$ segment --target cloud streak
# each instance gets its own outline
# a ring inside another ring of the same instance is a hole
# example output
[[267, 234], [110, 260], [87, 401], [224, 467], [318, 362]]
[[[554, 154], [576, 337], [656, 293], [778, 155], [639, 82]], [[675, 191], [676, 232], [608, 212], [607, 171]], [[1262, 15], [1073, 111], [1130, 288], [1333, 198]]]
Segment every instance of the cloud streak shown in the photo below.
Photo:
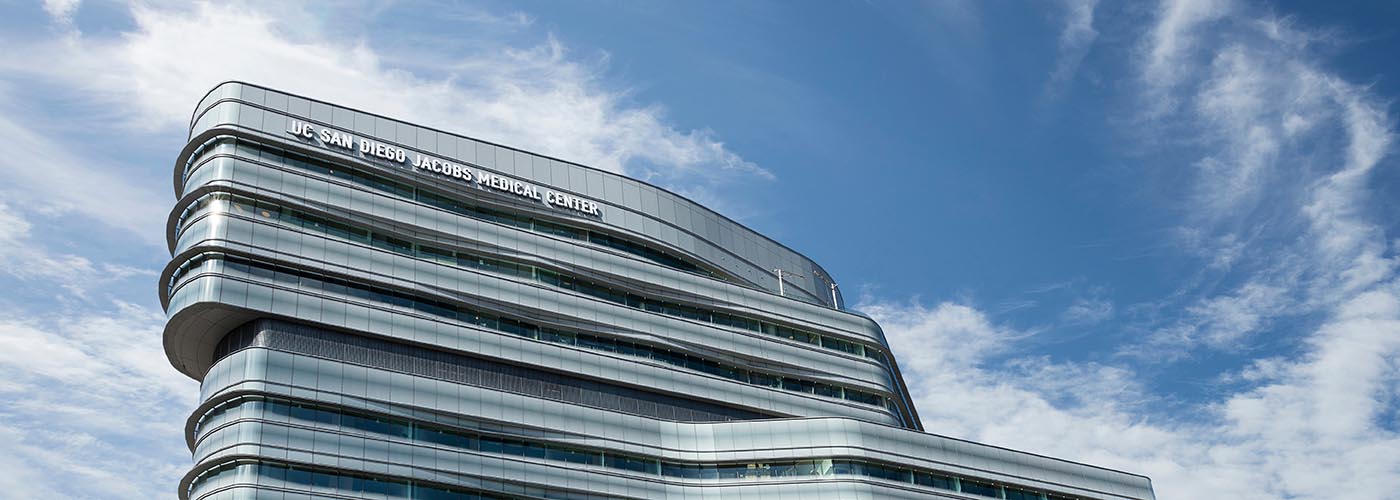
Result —
[[1199, 42], [1201, 26], [1219, 20], [1234, 10], [1235, 6], [1231, 0], [1169, 0], [1160, 2], [1155, 23], [1143, 41], [1142, 80], [1146, 87], [1145, 97], [1149, 100], [1149, 114], [1159, 114], [1171, 111], [1176, 105], [1171, 93], [1178, 83], [1194, 75], [1194, 62], [1189, 58]]
[[182, 463], [170, 460], [188, 453], [180, 436], [196, 385], [163, 363], [160, 339], [164, 314], [130, 304], [116, 303], [109, 309], [67, 318], [60, 315], [38, 318], [26, 311], [7, 310], [0, 316], [13, 319], [0, 320], [0, 397], [8, 402], [0, 412], [0, 446], [7, 450], [0, 459], [6, 473], [0, 475], [0, 489], [17, 498], [167, 498], [183, 472]]
[[[1183, 283], [1185, 303], [1143, 343], [1124, 347], [1136, 359], [1178, 360], [1201, 349], [1246, 352], [1263, 336], [1291, 335], [1296, 351], [1254, 360], [1240, 373], [1225, 373], [1213, 398], [1189, 403], [1160, 399], [1136, 383], [1143, 376], [1127, 366], [1067, 361], [1024, 353], [1007, 340], [1021, 334], [971, 306], [954, 303], [933, 305], [871, 300], [862, 307], [884, 325], [930, 430], [1149, 474], [1161, 498], [1318, 499], [1383, 499], [1400, 490], [1400, 438], [1393, 421], [1400, 389], [1400, 286], [1392, 239], [1375, 218], [1370, 196], [1369, 176], [1389, 159], [1394, 140], [1391, 117], [1368, 89], [1329, 73], [1309, 50], [1322, 37], [1227, 1], [1181, 0], [1163, 2], [1136, 55], [1138, 72], [1139, 123], [1194, 150], [1193, 195], [1183, 208], [1181, 235], [1188, 235], [1208, 279]], [[1184, 406], [1170, 415], [1153, 409]], [[1286, 318], [1295, 329], [1276, 328]]]
[[[109, 245], [129, 250], [161, 248], [163, 224], [170, 205], [168, 151], [154, 161], [127, 161], [142, 144], [177, 143], [197, 100], [216, 83], [231, 79], [246, 80], [516, 146], [702, 193], [735, 181], [772, 179], [772, 174], [729, 150], [710, 129], [674, 126], [660, 105], [637, 103], [632, 92], [607, 80], [607, 58], [580, 59], [553, 37], [541, 35], [532, 43], [509, 43], [485, 34], [468, 49], [443, 51], [433, 67], [364, 40], [337, 37], [333, 21], [298, 5], [134, 3], [127, 28], [78, 30], [79, 2], [49, 2], [45, 7], [56, 29], [43, 39], [6, 40], [7, 52], [26, 56], [0, 59], [0, 133], [10, 144], [0, 166], [0, 282], [43, 296], [82, 296], [79, 301], [0, 304], [0, 418], [0, 492], [20, 498], [168, 498], [189, 463], [181, 432], [197, 385], [168, 366], [160, 342], [164, 314], [129, 299], [131, 278], [149, 283], [152, 274], [96, 249]], [[516, 34], [533, 23], [525, 14], [490, 15], [477, 12], [456, 20], [481, 32]], [[127, 137], [100, 155], [85, 140]], [[61, 226], [77, 218], [84, 228], [77, 236]], [[71, 115], [102, 129], [73, 128]], [[73, 250], [59, 242], [66, 237], [83, 242]]]
[[57, 285], [65, 291], [80, 298], [86, 298], [89, 290], [105, 284], [135, 276], [153, 278], [158, 275], [155, 271], [102, 262], [95, 262], [83, 256], [53, 251], [45, 248], [31, 237], [31, 223], [22, 215], [4, 203], [0, 203], [0, 271], [24, 281], [34, 281]]
[[47, 14], [51, 16], [55, 21], [62, 25], [71, 25], [73, 15], [81, 4], [81, 0], [43, 0], [43, 8]]
[[22, 205], [34, 211], [53, 213], [71, 213], [83, 216], [104, 226], [127, 231], [152, 244], [162, 242], [161, 232], [168, 207], [163, 206], [174, 195], [150, 185], [136, 182], [126, 175], [134, 168], [118, 159], [88, 155], [83, 148], [75, 148], [39, 129], [42, 125], [22, 123], [21, 110], [0, 100], [0, 137], [6, 137], [9, 154], [0, 155], [0, 169], [7, 173], [0, 181], [0, 192], [9, 203]]
[[[1192, 405], [1187, 416], [1166, 416], [1155, 411], [1170, 405], [1141, 386], [1139, 374], [1128, 368], [1089, 362], [1057, 362], [1045, 356], [1018, 355], [1010, 341], [1025, 334], [994, 322], [984, 312], [964, 304], [943, 303], [930, 307], [918, 303], [866, 302], [859, 306], [883, 325], [929, 431], [1150, 475], [1160, 499], [1225, 498], [1250, 499], [1383, 499], [1400, 484], [1400, 460], [1394, 454], [1400, 438], [1374, 421], [1383, 405], [1375, 396], [1394, 389], [1382, 385], [1395, 376], [1383, 373], [1385, 353], [1395, 349], [1397, 303], [1390, 294], [1378, 293], [1359, 297], [1312, 339], [1319, 349], [1298, 360], [1265, 362], [1249, 376], [1257, 385], [1215, 401]], [[1361, 360], [1364, 374], [1348, 367]]]
[[1083, 60], [1087, 55], [1098, 36], [1098, 31], [1093, 28], [1094, 14], [1099, 0], [1062, 0], [1062, 5], [1065, 12], [1065, 23], [1058, 40], [1058, 54], [1055, 67], [1050, 76], [1046, 91], [1048, 95], [1055, 95], [1061, 92], [1074, 76]]
[[[315, 17], [296, 10], [270, 15], [255, 7], [200, 4], [184, 9], [137, 5], [132, 8], [134, 28], [117, 36], [75, 35], [23, 46], [51, 64], [0, 63], [3, 72], [39, 78], [121, 110], [129, 127], [150, 133], [185, 126], [194, 102], [218, 82], [233, 79], [248, 81], [491, 140], [666, 184], [722, 183], [735, 178], [772, 179], [772, 174], [727, 149], [710, 129], [681, 129], [668, 123], [662, 106], [635, 104], [629, 91], [612, 89], [604, 80], [605, 59], [578, 61], [553, 36], [533, 46], [519, 47], [485, 40], [477, 50], [443, 56], [433, 71], [418, 71], [362, 41], [343, 40], [295, 21]], [[493, 24], [494, 28], [510, 30], [529, 26], [518, 17], [474, 16], [462, 22]]]
[[[930, 431], [1150, 474], [1162, 499], [1378, 499], [1400, 488], [1400, 438], [1393, 420], [1400, 394], [1400, 286], [1393, 240], [1372, 210], [1371, 176], [1390, 161], [1395, 136], [1386, 105], [1366, 88], [1331, 74], [1310, 49], [1322, 37], [1229, 0], [1162, 1], [1131, 55], [1134, 123], [1191, 151], [1178, 167], [1190, 178], [1178, 231], [1184, 252], [1201, 261], [1203, 280], [1186, 280], [1178, 294], [1149, 306], [1163, 316], [1106, 362], [1025, 352], [1021, 342], [1041, 332], [1007, 325], [975, 305], [867, 298], [861, 307], [884, 325]], [[736, 179], [770, 179], [773, 175], [727, 148], [711, 130], [674, 125], [660, 106], [636, 103], [631, 91], [608, 82], [606, 56], [583, 60], [550, 36], [522, 45], [484, 39], [479, 47], [448, 52], [431, 71], [391, 48], [340, 37], [298, 6], [141, 5], [132, 8], [130, 29], [89, 35], [72, 28], [77, 2], [53, 2], [49, 14], [64, 31], [56, 38], [12, 44], [47, 65], [0, 60], [0, 74], [13, 82], [0, 102], [0, 134], [12, 142], [0, 184], [0, 272], [28, 288], [82, 293], [87, 300], [56, 310], [5, 308], [0, 318], [0, 397], [11, 403], [0, 409], [0, 490], [27, 498], [168, 496], [188, 454], [177, 437], [195, 387], [164, 364], [159, 344], [160, 313], [125, 301], [99, 301], [103, 287], [144, 271], [47, 245], [35, 234], [38, 217], [76, 215], [157, 242], [170, 195], [125, 176], [140, 167], [100, 161], [59, 128], [35, 121], [13, 93], [44, 84], [102, 122], [144, 138], [178, 136], [196, 99], [219, 80], [243, 79], [519, 146], [705, 195]], [[1219, 374], [1219, 385], [1205, 401], [1181, 402], [1154, 391], [1151, 377], [1129, 364], [1152, 358], [1152, 370], [1202, 353], [1247, 357], [1266, 339], [1290, 346]], [[1108, 22], [1092, 0], [1068, 3], [1050, 86], [1068, 85]], [[1095, 295], [1074, 300], [1058, 318], [1067, 326], [1107, 331], [1134, 318], [1135, 305]], [[462, 21], [509, 32], [532, 26], [528, 15], [468, 15]], [[15, 159], [45, 158], [42, 170]], [[56, 470], [82, 479], [63, 482]]]

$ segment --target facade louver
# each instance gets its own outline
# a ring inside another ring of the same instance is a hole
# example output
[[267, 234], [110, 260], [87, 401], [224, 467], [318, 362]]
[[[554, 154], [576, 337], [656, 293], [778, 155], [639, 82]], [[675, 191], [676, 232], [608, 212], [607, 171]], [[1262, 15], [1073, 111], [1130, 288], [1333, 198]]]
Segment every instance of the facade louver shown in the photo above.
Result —
[[175, 204], [166, 229], [172, 260], [161, 276], [159, 294], [169, 316], [163, 343], [172, 366], [201, 383], [200, 403], [184, 430], [195, 464], [177, 487], [180, 499], [923, 499], [1152, 500], [1150, 480], [1142, 476], [925, 433], [878, 324], [845, 307], [823, 268], [800, 254], [675, 193], [616, 174], [245, 83], [227, 82], [214, 88], [192, 113], [189, 140], [174, 165]]

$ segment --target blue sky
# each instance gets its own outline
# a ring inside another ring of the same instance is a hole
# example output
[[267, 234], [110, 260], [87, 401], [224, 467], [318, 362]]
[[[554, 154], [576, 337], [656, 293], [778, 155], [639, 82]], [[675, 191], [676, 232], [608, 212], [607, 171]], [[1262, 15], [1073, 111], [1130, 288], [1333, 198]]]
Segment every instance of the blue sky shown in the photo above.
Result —
[[171, 203], [170, 173], [192, 105], [215, 83], [232, 78], [256, 82], [648, 179], [705, 203], [816, 259], [834, 274], [851, 304], [882, 321], [929, 431], [1148, 474], [1162, 499], [1384, 499], [1400, 491], [1400, 227], [1394, 101], [1400, 94], [1400, 5], [1392, 3], [1175, 0], [1157, 2], [618, 2], [268, 3], [206, 4], [70, 0], [0, 5], [0, 245], [0, 450], [0, 498], [169, 498], [190, 460], [180, 435], [197, 386], [170, 368], [161, 349], [155, 278], [168, 257], [161, 231]]

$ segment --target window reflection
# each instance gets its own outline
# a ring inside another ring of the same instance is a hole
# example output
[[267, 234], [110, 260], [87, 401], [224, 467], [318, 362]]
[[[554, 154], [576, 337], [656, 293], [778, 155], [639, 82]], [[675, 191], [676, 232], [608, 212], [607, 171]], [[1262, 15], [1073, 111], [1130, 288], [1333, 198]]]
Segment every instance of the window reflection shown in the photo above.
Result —
[[[301, 288], [331, 292], [356, 299], [373, 301], [525, 337], [607, 352], [627, 354], [694, 370], [740, 382], [835, 398], [876, 406], [887, 402], [887, 410], [898, 416], [898, 408], [891, 408], [892, 401], [875, 394], [842, 386], [764, 373], [696, 356], [645, 344], [585, 333], [564, 331], [469, 308], [458, 304], [414, 296], [404, 292], [277, 266], [240, 257], [217, 254], [205, 254], [190, 260], [223, 262], [226, 270], [266, 280], [285, 283]], [[172, 275], [171, 284], [182, 284], [183, 271]], [[230, 352], [216, 352], [216, 359]]]
[[214, 144], [232, 144], [234, 149], [210, 147], [190, 158], [183, 175], [185, 179], [218, 154], [236, 154], [248, 158], [256, 158], [280, 165], [290, 166], [347, 181], [396, 196], [413, 200], [467, 217], [499, 223], [550, 235], [572, 238], [631, 254], [671, 268], [720, 280], [728, 280], [724, 275], [657, 248], [593, 230], [574, 227], [468, 203], [455, 197], [403, 183], [381, 176], [280, 149], [240, 139], [224, 138]]
[[[359, 413], [349, 410], [310, 403], [257, 396], [250, 396], [228, 401], [205, 414], [198, 427], [202, 431], [226, 414], [254, 417], [296, 425], [316, 425], [333, 427], [337, 430], [353, 430], [477, 452], [600, 467], [638, 473], [686, 479], [741, 480], [812, 477], [853, 476], [904, 483], [995, 498], [1011, 500], [1046, 500], [1043, 492], [987, 481], [861, 459], [825, 459], [732, 463], [689, 463], [529, 439], [518, 436], [507, 436]], [[274, 474], [284, 474], [289, 482], [322, 486], [346, 483], [318, 476], [319, 472], [283, 466]], [[211, 481], [231, 474], [231, 465], [209, 470], [200, 481]], [[1048, 500], [1080, 500], [1069, 496], [1051, 493]], [[244, 405], [255, 405], [256, 412], [240, 412]], [[378, 485], [373, 487], [395, 488], [400, 486]], [[368, 485], [371, 478], [360, 478]]]
[[[220, 193], [209, 196], [222, 200], [230, 200], [241, 213], [259, 212], [263, 217], [277, 219], [286, 224], [361, 243], [367, 241], [376, 248], [456, 266], [471, 268], [528, 279], [577, 292], [596, 298], [652, 312], [749, 330], [873, 359], [888, 368], [888, 362], [879, 349], [839, 338], [812, 333], [743, 316], [649, 298], [565, 274], [522, 263], [493, 258], [462, 251], [453, 251], [416, 243], [404, 238], [375, 232], [311, 214], [237, 196]], [[850, 400], [869, 402], [865, 394], [858, 394]]]

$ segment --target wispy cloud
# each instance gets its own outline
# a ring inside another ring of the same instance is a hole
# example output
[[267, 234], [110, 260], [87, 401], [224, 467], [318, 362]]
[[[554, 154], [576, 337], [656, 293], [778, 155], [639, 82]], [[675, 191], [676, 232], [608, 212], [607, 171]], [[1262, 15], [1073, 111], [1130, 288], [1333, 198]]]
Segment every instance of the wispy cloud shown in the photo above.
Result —
[[[1222, 433], [1238, 440], [1239, 451], [1260, 460], [1258, 466], [1280, 478], [1278, 496], [1304, 498], [1380, 498], [1381, 493], [1328, 490], [1346, 482], [1375, 481], [1394, 487], [1400, 480], [1400, 458], [1379, 456], [1381, 448], [1400, 449], [1400, 435], [1382, 417], [1400, 396], [1393, 360], [1400, 356], [1400, 289], [1389, 239], [1375, 219], [1370, 197], [1370, 174], [1388, 157], [1395, 136], [1385, 106], [1367, 90], [1329, 72], [1310, 50], [1326, 37], [1270, 16], [1170, 1], [1162, 12], [1190, 14], [1163, 16], [1157, 32], [1179, 36], [1157, 36], [1143, 71], [1149, 81], [1169, 68], [1176, 75], [1169, 85], [1188, 107], [1173, 117], [1198, 128], [1205, 149], [1197, 171], [1199, 202], [1194, 204], [1191, 222], [1225, 242], [1219, 253], [1268, 256], [1268, 261], [1235, 268], [1241, 286], [1222, 294], [1205, 294], [1185, 312], [1197, 322], [1185, 328], [1176, 345], [1234, 346], [1282, 319], [1313, 313], [1321, 318], [1298, 339], [1304, 350], [1293, 358], [1268, 358], [1250, 373], [1251, 388], [1221, 401]], [[1181, 26], [1219, 17], [1230, 28], [1211, 41], [1183, 42]], [[1185, 60], [1209, 60], [1209, 66], [1198, 76], [1188, 69], [1171, 67]], [[1148, 83], [1145, 94], [1158, 92], [1163, 85]]]
[[[0, 98], [0, 136], [5, 137], [11, 154], [0, 155], [0, 169], [6, 173], [0, 180], [0, 194], [10, 203], [23, 206], [30, 210], [48, 213], [74, 213], [95, 221], [103, 226], [128, 231], [153, 244], [164, 241], [161, 232], [168, 207], [164, 206], [173, 196], [163, 184], [158, 186], [137, 182], [126, 175], [133, 167], [122, 162], [119, 155], [90, 155], [87, 148], [77, 147], [52, 136], [51, 132], [41, 130], [43, 119], [32, 118], [26, 123], [19, 117], [30, 112]], [[147, 180], [151, 176], [137, 176]]]
[[[1400, 438], [1393, 419], [1400, 397], [1400, 289], [1394, 239], [1373, 209], [1371, 175], [1392, 161], [1394, 119], [1370, 89], [1337, 76], [1313, 49], [1328, 37], [1229, 0], [1162, 1], [1131, 56], [1134, 125], [1190, 152], [1177, 168], [1190, 179], [1172, 249], [1199, 260], [1201, 278], [1191, 276], [1172, 296], [1145, 306], [1092, 295], [1073, 298], [1058, 319], [1103, 330], [1143, 309], [1154, 311], [1146, 336], [1122, 349], [1138, 357], [1079, 362], [1022, 350], [1023, 341], [1041, 333], [998, 322], [999, 313], [962, 303], [866, 299], [861, 307], [884, 325], [930, 430], [1150, 474], [1161, 498], [1379, 499], [1400, 488]], [[48, 244], [35, 234], [50, 217], [74, 215], [158, 241], [170, 194], [125, 176], [135, 167], [98, 158], [26, 107], [23, 93], [40, 85], [103, 122], [144, 138], [178, 135], [195, 100], [216, 82], [233, 77], [309, 94], [670, 184], [718, 205], [715, 186], [737, 179], [766, 179], [772, 175], [741, 157], [706, 128], [675, 125], [660, 106], [637, 102], [627, 87], [607, 80], [607, 56], [581, 57], [544, 34], [525, 44], [486, 40], [477, 48], [446, 53], [430, 71], [411, 55], [339, 35], [299, 5], [243, 4], [238, 7], [144, 3], [132, 8], [131, 26], [121, 31], [71, 29], [78, 2], [45, 2], [61, 33], [47, 40], [5, 40], [19, 56], [0, 60], [6, 99], [0, 99], [0, 135], [11, 141], [0, 185], [0, 273], [30, 288], [87, 294], [79, 308], [0, 310], [0, 450], [0, 490], [25, 498], [168, 496], [189, 455], [177, 437], [154, 445], [151, 436], [177, 436], [195, 388], [162, 361], [158, 311], [86, 291], [148, 272]], [[1151, 356], [1169, 363], [1201, 350], [1247, 356], [1258, 341], [1288, 334], [1290, 349], [1230, 368], [1208, 400], [1172, 403], [1168, 415], [1149, 378], [1125, 363]], [[1108, 15], [1092, 0], [1067, 2], [1052, 82], [1071, 82]], [[460, 20], [508, 31], [534, 26], [528, 15], [466, 15]], [[964, 30], [981, 32], [983, 20], [974, 3], [947, 4]], [[1007, 309], [1049, 301], [1007, 302]], [[19, 159], [44, 158], [43, 169]]]
[[[1359, 298], [1313, 339], [1321, 349], [1296, 361], [1271, 360], [1248, 374], [1252, 388], [1193, 406], [1186, 415], [1164, 415], [1153, 410], [1168, 405], [1142, 388], [1139, 374], [1126, 367], [1087, 362], [1059, 362], [1044, 356], [1018, 356], [1011, 341], [1025, 334], [997, 323], [977, 308], [955, 303], [866, 302], [859, 307], [881, 323], [900, 362], [927, 428], [934, 432], [1148, 474], [1153, 479], [1159, 498], [1316, 499], [1349, 498], [1383, 499], [1400, 484], [1400, 457], [1386, 451], [1400, 446], [1400, 436], [1375, 421], [1380, 395], [1395, 390], [1378, 384], [1395, 378], [1383, 372], [1384, 352], [1394, 348], [1400, 304], [1387, 294], [1374, 294]], [[1363, 374], [1334, 363], [1369, 358]]]
[[1233, 351], [1242, 349], [1252, 337], [1272, 325], [1279, 317], [1291, 312], [1296, 314], [1297, 301], [1291, 296], [1288, 288], [1269, 283], [1250, 281], [1228, 293], [1204, 297], [1186, 307], [1175, 323], [1155, 330], [1147, 340], [1147, 345], [1128, 345], [1122, 352], [1127, 355], [1146, 360], [1161, 361], [1175, 361], [1187, 356], [1194, 348], [1205, 347]]
[[1100, 323], [1112, 317], [1114, 313], [1114, 307], [1111, 301], [1097, 297], [1077, 297], [1061, 315], [1061, 319], [1073, 325], [1090, 325]]
[[27, 311], [0, 311], [0, 351], [0, 397], [7, 402], [0, 410], [0, 444], [6, 451], [0, 461], [6, 473], [0, 475], [0, 491], [15, 498], [169, 498], [183, 471], [182, 463], [171, 459], [189, 453], [180, 437], [185, 417], [191, 408], [196, 384], [162, 362], [161, 331], [163, 313], [124, 303], [112, 303], [111, 307], [70, 317], [58, 313], [40, 318]]
[[[180, 437], [196, 384], [174, 370], [165, 362], [160, 334], [164, 313], [125, 301], [103, 299], [133, 281], [145, 284], [138, 289], [147, 290], [155, 275], [150, 271], [68, 253], [32, 234], [32, 223], [13, 207], [0, 203], [0, 283], [10, 290], [0, 308], [0, 401], [0, 447], [7, 451], [0, 458], [0, 491], [13, 498], [145, 498], [170, 497], [188, 452]], [[37, 296], [38, 302], [30, 306], [9, 303], [20, 298], [19, 289]]]
[[158, 274], [153, 270], [149, 270], [105, 262], [95, 262], [83, 256], [55, 251], [34, 240], [30, 234], [32, 225], [25, 217], [4, 203], [0, 203], [0, 271], [26, 282], [38, 282], [56, 285], [69, 294], [86, 299], [90, 290], [105, 284], [135, 276], [140, 276], [152, 279]]
[[73, 15], [81, 4], [81, 0], [43, 0], [43, 9], [58, 23], [64, 25], [71, 25]]
[[1089, 52], [1098, 36], [1098, 31], [1093, 28], [1094, 13], [1099, 0], [1061, 0], [1064, 13], [1064, 26], [1061, 31], [1058, 42], [1058, 53], [1054, 69], [1051, 73], [1046, 88], [1046, 95], [1052, 97], [1060, 93], [1074, 76], [1083, 60]]
[[[483, 37], [467, 49], [439, 50], [433, 67], [423, 66], [417, 47], [381, 46], [339, 36], [332, 19], [299, 4], [250, 2], [231, 5], [137, 2], [129, 6], [130, 24], [118, 29], [77, 29], [78, 2], [49, 2], [45, 6], [57, 30], [42, 32], [46, 39], [6, 39], [7, 56], [0, 61], [0, 131], [9, 149], [0, 166], [0, 281], [39, 296], [81, 295], [80, 301], [29, 301], [8, 293], [0, 311], [0, 416], [0, 495], [21, 498], [169, 498], [190, 457], [181, 437], [196, 385], [168, 366], [160, 343], [164, 314], [131, 297], [132, 289], [147, 291], [153, 275], [122, 256], [158, 247], [170, 201], [168, 151], [157, 161], [128, 163], [123, 156], [139, 157], [135, 143], [178, 143], [196, 100], [220, 80], [246, 80], [481, 137], [703, 193], [735, 181], [773, 178], [771, 174], [727, 148], [710, 129], [673, 125], [660, 105], [640, 103], [627, 87], [607, 79], [607, 56], [580, 58], [548, 34], [525, 34], [508, 40]], [[457, 21], [497, 34], [529, 29], [534, 21], [524, 13], [461, 13]], [[126, 137], [100, 154], [85, 141]], [[97, 123], [106, 129], [82, 129], [72, 123]], [[122, 250], [111, 254], [97, 250], [106, 244]], [[77, 219], [81, 231], [59, 227]]]
[[1191, 57], [1197, 45], [1202, 26], [1224, 17], [1235, 8], [1231, 0], [1170, 0], [1160, 2], [1155, 23], [1143, 41], [1143, 63], [1142, 80], [1145, 85], [1149, 113], [1166, 113], [1175, 107], [1172, 91], [1180, 81], [1192, 77], [1196, 72], [1196, 63]]
[[[316, 24], [288, 24], [312, 16], [295, 12], [268, 15], [257, 7], [201, 4], [183, 9], [136, 4], [132, 9], [134, 27], [126, 33], [74, 36], [28, 43], [16, 49], [48, 62], [38, 66], [29, 60], [0, 63], [0, 71], [37, 78], [119, 110], [130, 128], [167, 131], [185, 125], [195, 101], [217, 82], [232, 79], [249, 81], [513, 145], [666, 184], [720, 183], [738, 178], [771, 178], [772, 174], [732, 152], [708, 128], [683, 129], [668, 123], [662, 106], [635, 103], [629, 90], [605, 83], [606, 59], [578, 60], [553, 36], [525, 47], [487, 41], [473, 52], [442, 55], [436, 71], [419, 74], [364, 41], [344, 40], [315, 29]], [[478, 16], [464, 21], [528, 26], [527, 17]]]
[[[1156, 437], [1139, 449], [1131, 443], [1137, 453], [1146, 449], [1148, 443], [1162, 443], [1167, 431], [1140, 423], [1130, 414], [1117, 410], [1120, 405], [1135, 406], [1142, 396], [1129, 370], [1097, 364], [1056, 363], [1042, 356], [1018, 357], [1017, 343], [1033, 334], [998, 324], [983, 311], [965, 304], [946, 302], [931, 306], [916, 302], [889, 302], [867, 297], [858, 307], [881, 323], [917, 402], [925, 427], [936, 433], [974, 439], [1092, 461], [1108, 451], [1126, 448], [1108, 445], [1109, 435], [1095, 436], [1108, 429], [1135, 437], [1143, 430]], [[1125, 454], [1098, 463], [1141, 471]]]
[[[1140, 375], [1125, 366], [1065, 361], [1022, 353], [1004, 340], [1018, 334], [975, 308], [951, 303], [932, 306], [874, 301], [865, 308], [884, 324], [931, 429], [1142, 472], [1152, 476], [1160, 498], [1322, 499], [1386, 498], [1400, 487], [1400, 438], [1392, 420], [1400, 392], [1400, 284], [1391, 239], [1377, 220], [1370, 196], [1370, 174], [1389, 159], [1395, 134], [1385, 106], [1366, 89], [1329, 72], [1311, 49], [1323, 36], [1227, 1], [1163, 1], [1137, 55], [1139, 99], [1151, 105], [1134, 110], [1138, 123], [1195, 152], [1192, 193], [1182, 205], [1181, 232], [1187, 253], [1200, 259], [1205, 279], [1190, 279], [1168, 302], [1181, 304], [1145, 343], [1126, 347], [1140, 356], [1170, 359], [1195, 349], [1239, 350], [1256, 344], [1260, 335], [1292, 334], [1297, 350], [1256, 360], [1244, 371], [1221, 378], [1229, 388], [1172, 416], [1151, 411], [1157, 401], [1137, 385]], [[1274, 328], [1286, 318], [1294, 328]]]
[[[1199, 146], [1199, 159], [1195, 162], [1193, 190], [1179, 234], [1190, 251], [1207, 262], [1206, 272], [1238, 284], [1221, 293], [1208, 288], [1183, 308], [1180, 321], [1159, 330], [1152, 340], [1158, 345], [1234, 347], [1278, 317], [1320, 313], [1376, 285], [1394, 279], [1394, 260], [1386, 255], [1389, 242], [1377, 222], [1369, 219], [1368, 175], [1388, 153], [1394, 138], [1384, 107], [1365, 89], [1327, 72], [1309, 48], [1325, 37], [1269, 16], [1254, 18], [1224, 6], [1176, 5], [1168, 1], [1140, 68], [1147, 78], [1170, 60], [1209, 61], [1198, 73], [1179, 67], [1170, 86], [1185, 106], [1170, 114], [1148, 109], [1149, 118], [1172, 121], [1161, 131], [1183, 133], [1182, 141]], [[1223, 28], [1211, 40], [1182, 41], [1189, 24], [1217, 19]], [[1163, 88], [1149, 81], [1143, 85], [1142, 94], [1150, 97]]]

